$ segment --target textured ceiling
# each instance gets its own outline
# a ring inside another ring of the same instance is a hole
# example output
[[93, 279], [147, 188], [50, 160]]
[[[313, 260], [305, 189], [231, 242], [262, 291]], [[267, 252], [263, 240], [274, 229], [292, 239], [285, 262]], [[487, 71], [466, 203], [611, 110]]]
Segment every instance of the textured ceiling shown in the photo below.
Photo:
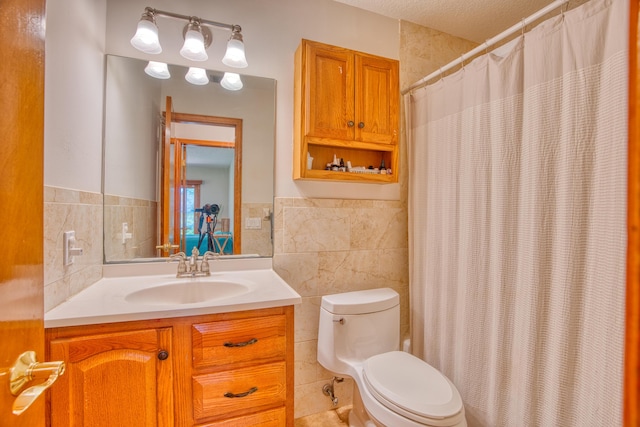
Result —
[[335, 0], [335, 1], [370, 11], [389, 17], [408, 21], [472, 41], [481, 43], [498, 34], [549, 4], [554, 0]]

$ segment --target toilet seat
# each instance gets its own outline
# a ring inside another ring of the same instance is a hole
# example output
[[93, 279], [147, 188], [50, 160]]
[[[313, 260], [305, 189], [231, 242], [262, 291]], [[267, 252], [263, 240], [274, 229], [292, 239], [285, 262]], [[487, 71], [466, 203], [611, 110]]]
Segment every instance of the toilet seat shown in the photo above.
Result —
[[369, 357], [363, 364], [363, 377], [365, 385], [375, 399], [390, 410], [419, 423], [430, 425], [451, 425], [447, 422], [449, 418], [455, 425], [457, 417], [463, 409], [462, 400], [455, 386], [440, 372], [422, 360], [406, 352], [393, 351]]

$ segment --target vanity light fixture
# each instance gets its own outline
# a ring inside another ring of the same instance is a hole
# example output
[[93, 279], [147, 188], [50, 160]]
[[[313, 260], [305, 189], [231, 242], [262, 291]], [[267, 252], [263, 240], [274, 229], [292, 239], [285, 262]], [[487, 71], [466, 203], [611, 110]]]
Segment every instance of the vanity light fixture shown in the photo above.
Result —
[[159, 42], [158, 31], [155, 19], [155, 14], [152, 9], [146, 8], [137, 26], [137, 30], [134, 36], [131, 40], [131, 44], [137, 49], [145, 53], [154, 54], [158, 54], [162, 52], [162, 49]]
[[[210, 31], [208, 33], [208, 37], [206, 37], [202, 27], [197, 18], [192, 18], [189, 24], [185, 27], [184, 36], [184, 44], [179, 53], [185, 58], [194, 61], [205, 61], [209, 58], [206, 52], [206, 48], [210, 45], [212, 39]], [[204, 30], [208, 30], [205, 26]]]
[[168, 79], [171, 77], [166, 63], [153, 61], [149, 61], [148, 65], [144, 69], [145, 73], [153, 77], [160, 79]]
[[232, 33], [228, 41], [226, 53], [222, 60], [223, 63], [228, 66], [238, 68], [246, 68], [248, 65], [245, 55], [243, 40], [240, 27], [234, 24], [232, 31]]
[[186, 75], [185, 74], [185, 79], [190, 83], [196, 85], [205, 85], [209, 83], [209, 78], [205, 69], [196, 67], [190, 67]]
[[225, 72], [223, 77], [220, 82], [220, 85], [225, 89], [232, 91], [236, 91], [242, 89], [243, 85], [242, 81], [239, 74], [235, 73]]
[[137, 49], [145, 53], [158, 54], [162, 52], [158, 36], [158, 28], [156, 24], [156, 17], [160, 16], [184, 20], [188, 22], [183, 30], [184, 44], [180, 52], [183, 57], [195, 61], [205, 61], [209, 58], [205, 50], [211, 43], [213, 38], [209, 26], [228, 30], [232, 32], [227, 44], [227, 49], [222, 62], [226, 65], [237, 68], [244, 68], [248, 66], [245, 55], [243, 39], [240, 26], [216, 22], [193, 16], [188, 16], [146, 7], [138, 24], [136, 33], [131, 40], [131, 44]]

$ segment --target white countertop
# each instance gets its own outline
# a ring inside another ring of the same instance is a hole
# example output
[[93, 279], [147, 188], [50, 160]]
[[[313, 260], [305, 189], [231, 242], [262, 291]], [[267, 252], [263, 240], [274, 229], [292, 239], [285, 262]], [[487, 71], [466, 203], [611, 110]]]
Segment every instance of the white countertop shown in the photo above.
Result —
[[[198, 278], [175, 278], [176, 263], [153, 263], [105, 265], [102, 279], [45, 314], [45, 328], [105, 323], [230, 312], [292, 305], [301, 303], [301, 298], [271, 267], [271, 259], [248, 259], [217, 260], [210, 263], [212, 275]], [[191, 282], [238, 282], [249, 289], [245, 293], [215, 300], [182, 304], [140, 303], [129, 302], [126, 298], [131, 293], [153, 287], [179, 282], [187, 288]]]

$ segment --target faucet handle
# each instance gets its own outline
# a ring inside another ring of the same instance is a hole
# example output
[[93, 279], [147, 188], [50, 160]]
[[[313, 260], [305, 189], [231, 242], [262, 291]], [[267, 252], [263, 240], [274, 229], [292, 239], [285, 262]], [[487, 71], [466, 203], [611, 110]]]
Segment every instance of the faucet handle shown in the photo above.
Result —
[[203, 260], [215, 259], [219, 257], [219, 254], [215, 252], [209, 251], [208, 251], [203, 254]]
[[172, 260], [177, 258], [178, 259], [181, 261], [186, 260], [186, 254], [183, 252], [178, 252], [174, 254], [171, 254], [169, 257], [168, 263], [169, 262]]
[[181, 274], [186, 272], [186, 256], [184, 252], [178, 252], [178, 253], [170, 255], [169, 258], [168, 262], [169, 262], [174, 259], [178, 259], [179, 260], [177, 272], [178, 277]]
[[208, 263], [209, 259], [214, 259], [218, 258], [219, 255], [214, 252], [208, 251], [203, 254], [200, 271], [208, 276], [210, 273], [210, 268]]

